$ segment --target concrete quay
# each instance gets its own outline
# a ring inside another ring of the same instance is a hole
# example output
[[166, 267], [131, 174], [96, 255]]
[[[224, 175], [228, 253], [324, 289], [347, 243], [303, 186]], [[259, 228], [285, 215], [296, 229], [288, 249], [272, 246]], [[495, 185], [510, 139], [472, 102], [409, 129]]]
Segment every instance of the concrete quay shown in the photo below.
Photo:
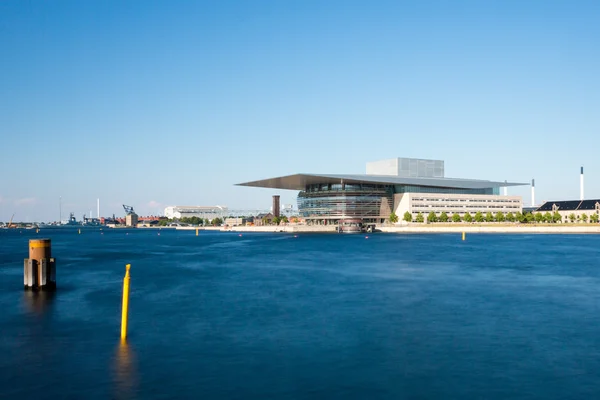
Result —
[[[500, 225], [488, 224], [416, 224], [412, 225], [380, 225], [376, 228], [378, 232], [389, 233], [419, 234], [428, 233], [495, 233], [520, 234], [600, 234], [600, 225], [596, 224], [558, 224], [554, 225], [540, 224], [516, 224], [510, 225], [504, 224]], [[258, 232], [311, 233], [336, 233], [336, 225], [281, 225], [279, 226], [245, 226], [223, 227], [177, 227], [176, 230], [206, 230], [228, 232]]]
[[239, 226], [223, 229], [224, 231], [245, 232], [277, 232], [300, 233], [333, 233], [337, 232], [335, 225], [282, 225], [278, 226]]
[[429, 225], [415, 225], [393, 226], [379, 226], [376, 228], [382, 232], [395, 233], [459, 233], [463, 232], [470, 233], [496, 233], [519, 234], [530, 234], [534, 233], [541, 234], [600, 234], [600, 225], [594, 224], [562, 225], [563, 224], [549, 225], [524, 224], [504, 225], [482, 224], [470, 225], [460, 224], [454, 225], [440, 225], [433, 224]]
[[261, 232], [265, 233], [270, 232], [305, 233], [336, 233], [336, 226], [332, 225], [280, 225], [278, 226], [274, 225], [266, 226], [244, 226], [222, 227], [202, 227], [198, 228], [194, 227], [177, 227], [176, 230], [207, 230], [229, 232]]

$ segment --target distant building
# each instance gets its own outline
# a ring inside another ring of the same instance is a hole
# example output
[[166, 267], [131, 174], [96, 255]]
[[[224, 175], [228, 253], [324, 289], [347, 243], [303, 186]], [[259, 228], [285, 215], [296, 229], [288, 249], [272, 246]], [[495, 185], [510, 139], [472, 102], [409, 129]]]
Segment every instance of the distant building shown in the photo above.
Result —
[[254, 217], [254, 224], [255, 226], [259, 226], [268, 225], [272, 223], [275, 217], [272, 213], [267, 213], [265, 214], [258, 214], [258, 215]]
[[235, 217], [225, 218], [224, 224], [230, 226], [241, 226], [246, 225], [247, 222], [249, 222], [249, 218]]
[[552, 213], [557, 212], [561, 215], [563, 222], [567, 222], [568, 217], [572, 214], [577, 218], [581, 218], [585, 214], [588, 218], [593, 214], [600, 215], [600, 199], [594, 199], [588, 200], [548, 201], [534, 211], [544, 213], [548, 212]]
[[532, 213], [536, 211], [539, 207], [540, 206], [523, 206], [522, 211], [524, 213]]
[[426, 214], [433, 212], [438, 216], [443, 212], [450, 214], [457, 213], [462, 216], [475, 213], [520, 212], [523, 206], [521, 196], [500, 196], [500, 187], [526, 185], [528, 184], [481, 180], [448, 178], [444, 177], [444, 162], [440, 160], [431, 160], [404, 158], [397, 158], [367, 163], [366, 174], [298, 174], [242, 183], [238, 185], [278, 189], [298, 190], [298, 208], [300, 217], [308, 223], [336, 223], [340, 220], [350, 218], [360, 218], [365, 222], [378, 223], [386, 221], [393, 210], [401, 220], [404, 213], [409, 212], [414, 219], [419, 213]]
[[134, 213], [130, 214], [127, 214], [125, 219], [126, 225], [126, 226], [130, 227], [134, 227], [137, 226], [138, 222], [138, 215]]
[[165, 208], [164, 213], [165, 217], [172, 219], [180, 219], [186, 217], [199, 217], [199, 218], [211, 220], [215, 218], [222, 218], [227, 213], [228, 209], [226, 206], [170, 206]]

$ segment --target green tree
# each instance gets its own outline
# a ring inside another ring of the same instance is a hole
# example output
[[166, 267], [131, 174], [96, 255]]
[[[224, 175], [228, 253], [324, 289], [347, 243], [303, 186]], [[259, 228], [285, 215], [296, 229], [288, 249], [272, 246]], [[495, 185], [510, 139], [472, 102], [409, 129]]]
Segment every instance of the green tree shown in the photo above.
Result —
[[404, 221], [408, 222], [412, 222], [412, 214], [408, 211], [407, 210], [404, 214], [403, 219]]
[[508, 212], [506, 216], [506, 220], [510, 222], [515, 222], [516, 219], [514, 214], [512, 212]]
[[485, 219], [486, 222], [494, 222], [494, 217], [492, 213], [488, 211], [486, 214]]
[[496, 213], [495, 220], [498, 222], [504, 222], [505, 220], [505, 216], [503, 212], [499, 211]]
[[576, 217], [574, 213], [570, 213], [568, 217], [571, 223], [573, 223], [575, 221]]
[[595, 213], [593, 213], [590, 217], [590, 223], [598, 223], [599, 221], [599, 215]]
[[211, 224], [214, 226], [218, 226], [222, 224], [223, 222], [223, 220], [221, 218], [217, 217], [215, 218], [211, 221]]
[[552, 216], [552, 221], [553, 223], [562, 222], [562, 215], [557, 211], [555, 211]]
[[544, 218], [543, 214], [539, 212], [534, 214], [534, 219], [536, 223], [540, 223], [543, 222]]
[[483, 215], [479, 210], [475, 215], [474, 221], [479, 223], [484, 222], [484, 217]]
[[206, 217], [203, 222], [203, 225], [206, 226], [210, 225], [210, 222]]
[[515, 215], [515, 220], [520, 223], [521, 223], [525, 222], [525, 218], [523, 214], [524, 213], [518, 212]]
[[437, 217], [435, 213], [436, 212], [431, 211], [428, 216], [427, 219], [428, 222], [431, 223], [437, 222]]
[[158, 226], [167, 226], [169, 223], [169, 221], [165, 219], [161, 219], [160, 221], [159, 219]]
[[581, 217], [581, 219], [584, 223], [587, 222], [588, 217], [587, 214], [582, 214]]
[[281, 216], [280, 219], [280, 223], [286, 224], [290, 222], [289, 221], [287, 217], [288, 216]]
[[466, 212], [464, 215], [463, 220], [468, 223], [471, 223], [473, 220], [473, 218], [469, 212]]
[[546, 212], [543, 217], [544, 222], [547, 223], [552, 223], [553, 221], [553, 217], [551, 213], [550, 212]]
[[530, 223], [534, 222], [535, 218], [533, 214], [531, 213], [527, 213], [525, 214], [524, 215], [524, 222], [526, 223]]
[[281, 221], [281, 217], [275, 217], [272, 219], [272, 223], [276, 225], [279, 225]]
[[192, 216], [194, 217], [184, 217], [180, 219], [180, 222], [187, 224], [193, 225], [197, 225], [202, 224], [203, 221], [204, 220], [196, 216]]
[[398, 217], [394, 211], [392, 211], [389, 217], [389, 221], [394, 224], [397, 223], [399, 218]]
[[452, 216], [452, 221], [456, 223], [457, 223], [461, 222], [461, 218], [459, 214], [458, 213], [454, 213]]
[[448, 222], [449, 218], [446, 212], [442, 212], [440, 215], [439, 220], [440, 222], [444, 223]]
[[419, 212], [416, 217], [416, 222], [419, 223], [423, 223], [424, 221], [424, 217], [422, 213], [420, 212]]

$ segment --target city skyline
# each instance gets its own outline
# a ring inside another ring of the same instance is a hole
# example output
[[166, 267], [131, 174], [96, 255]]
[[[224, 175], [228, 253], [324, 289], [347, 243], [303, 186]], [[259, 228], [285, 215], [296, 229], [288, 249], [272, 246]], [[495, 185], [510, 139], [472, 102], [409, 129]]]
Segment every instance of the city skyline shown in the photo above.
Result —
[[[399, 2], [311, 1], [294, 3], [269, 1], [245, 2], [90, 2], [30, 3], [7, 1], [0, 3], [0, 42], [4, 55], [0, 68], [0, 124], [1, 138], [0, 221], [50, 221], [59, 219], [59, 197], [63, 215], [95, 212], [98, 197], [104, 216], [123, 215], [122, 204], [132, 205], [140, 215], [158, 214], [168, 205], [224, 205], [232, 209], [269, 209], [272, 195], [281, 195], [281, 204], [296, 204], [296, 192], [238, 187], [236, 183], [298, 173], [363, 174], [365, 162], [388, 158], [407, 157], [445, 160], [447, 177], [536, 183], [536, 201], [579, 199], [579, 169], [585, 167], [585, 198], [600, 198], [600, 164], [594, 147], [600, 128], [600, 81], [596, 72], [600, 64], [600, 50], [595, 42], [600, 33], [600, 4], [592, 1], [564, 2]], [[530, 187], [509, 188], [509, 194], [521, 195], [526, 206], [530, 204]]]

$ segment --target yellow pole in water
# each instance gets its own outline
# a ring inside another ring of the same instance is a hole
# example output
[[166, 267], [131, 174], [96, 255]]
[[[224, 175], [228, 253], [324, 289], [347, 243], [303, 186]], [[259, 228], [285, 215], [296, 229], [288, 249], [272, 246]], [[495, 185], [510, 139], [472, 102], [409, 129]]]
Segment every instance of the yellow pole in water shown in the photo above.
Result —
[[79, 234], [81, 234], [81, 230], [79, 228], [78, 233]]
[[127, 263], [126, 268], [126, 273], [124, 278], [123, 287], [123, 293], [122, 312], [121, 335], [121, 339], [125, 341], [127, 334], [128, 312], [129, 289], [130, 283], [130, 269], [131, 265]]
[[198, 236], [199, 229], [197, 227], [196, 230], [196, 236]]
[[465, 241], [466, 236], [466, 232], [462, 232], [462, 240]]

